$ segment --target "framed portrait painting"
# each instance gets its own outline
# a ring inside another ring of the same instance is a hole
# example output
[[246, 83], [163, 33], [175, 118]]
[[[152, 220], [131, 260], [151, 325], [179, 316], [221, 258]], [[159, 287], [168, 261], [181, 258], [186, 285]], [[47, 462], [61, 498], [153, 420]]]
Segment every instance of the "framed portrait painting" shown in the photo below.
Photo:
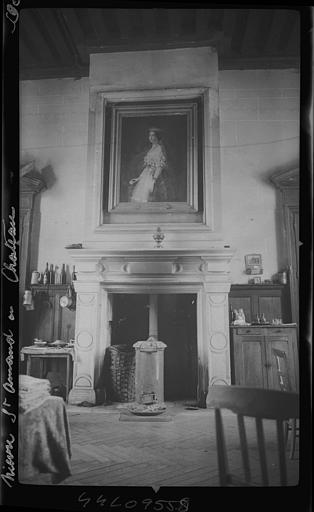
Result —
[[200, 188], [202, 159], [201, 144], [202, 133], [201, 128], [201, 107], [199, 98], [185, 100], [174, 100], [115, 102], [106, 102], [105, 109], [104, 193], [104, 210], [109, 213], [151, 213], [174, 212], [195, 213], [199, 211], [202, 201], [202, 196]]

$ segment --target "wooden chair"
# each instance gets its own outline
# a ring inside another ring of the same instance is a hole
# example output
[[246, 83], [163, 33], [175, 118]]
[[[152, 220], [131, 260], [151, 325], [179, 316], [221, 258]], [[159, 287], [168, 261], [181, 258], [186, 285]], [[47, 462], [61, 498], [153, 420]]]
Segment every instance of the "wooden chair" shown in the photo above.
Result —
[[[272, 349], [275, 360], [278, 378], [278, 382], [280, 390], [286, 392], [291, 392], [292, 388], [290, 379], [288, 366], [287, 357], [285, 352], [277, 349]], [[297, 425], [297, 420], [294, 418], [285, 422], [285, 444], [287, 445], [289, 436], [289, 432], [291, 432], [291, 440], [289, 456], [290, 460], [294, 458], [296, 442], [296, 439], [299, 435], [299, 428]]]
[[[218, 464], [220, 486], [231, 486], [235, 485], [246, 486], [251, 486], [255, 485], [252, 480], [247, 439], [247, 435], [244, 417], [255, 418], [258, 451], [261, 470], [262, 486], [269, 486], [269, 478], [267, 466], [265, 442], [264, 436], [263, 419], [272, 419], [276, 421], [277, 441], [280, 475], [280, 485], [287, 486], [287, 472], [284, 433], [284, 421], [293, 418], [299, 418], [299, 394], [288, 392], [284, 393], [280, 391], [234, 386], [215, 385], [209, 388], [207, 399], [207, 406], [215, 409], [215, 418]], [[230, 472], [225, 441], [224, 429], [221, 410], [228, 409], [234, 412], [237, 416], [241, 455], [244, 472], [244, 481], [239, 483]]]

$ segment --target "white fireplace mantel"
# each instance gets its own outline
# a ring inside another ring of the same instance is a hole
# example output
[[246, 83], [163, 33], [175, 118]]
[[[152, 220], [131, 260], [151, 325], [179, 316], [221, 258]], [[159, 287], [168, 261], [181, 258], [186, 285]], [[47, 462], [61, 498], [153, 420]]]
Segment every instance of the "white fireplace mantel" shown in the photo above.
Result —
[[215, 246], [204, 249], [156, 249], [148, 250], [138, 247], [127, 250], [113, 250], [96, 248], [68, 249], [77, 271], [78, 280], [74, 282], [77, 295], [76, 325], [75, 338], [76, 358], [73, 375], [73, 387], [70, 393], [69, 401], [73, 404], [85, 401], [95, 403], [97, 382], [101, 373], [106, 348], [110, 346], [111, 294], [118, 293], [197, 293], [197, 341], [199, 368], [198, 377], [198, 399], [203, 398], [206, 394], [208, 386], [217, 383], [230, 384], [229, 318], [228, 307], [228, 293], [230, 289], [229, 263], [234, 253], [233, 249]]

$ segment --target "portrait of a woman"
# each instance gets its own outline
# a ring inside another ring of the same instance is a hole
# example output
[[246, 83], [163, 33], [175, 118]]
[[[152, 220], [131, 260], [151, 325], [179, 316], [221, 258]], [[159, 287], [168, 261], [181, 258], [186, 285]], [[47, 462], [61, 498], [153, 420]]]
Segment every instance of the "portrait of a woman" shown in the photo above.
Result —
[[130, 201], [133, 202], [145, 203], [149, 201], [166, 201], [170, 195], [170, 183], [168, 183], [168, 192], [167, 189], [166, 178], [167, 158], [166, 151], [162, 139], [161, 130], [155, 127], [149, 129], [148, 138], [151, 146], [144, 157], [141, 170], [139, 168], [139, 175], [133, 178], [129, 182], [130, 187], [129, 192]]
[[144, 115], [127, 115], [122, 118], [119, 131], [118, 164], [118, 176], [119, 190], [118, 203], [130, 203], [137, 210], [145, 210], [145, 204], [149, 210], [153, 203], [163, 203], [186, 202], [187, 198], [187, 130], [186, 116], [176, 115]]

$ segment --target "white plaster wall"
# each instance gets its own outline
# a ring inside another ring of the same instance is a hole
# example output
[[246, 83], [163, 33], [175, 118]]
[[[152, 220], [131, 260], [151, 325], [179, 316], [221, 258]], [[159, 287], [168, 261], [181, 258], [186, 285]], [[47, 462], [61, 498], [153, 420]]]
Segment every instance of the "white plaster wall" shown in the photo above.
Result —
[[237, 250], [231, 265], [232, 281], [236, 283], [247, 283], [248, 277], [244, 272], [244, 254], [262, 253], [264, 272], [262, 279], [269, 279], [281, 267], [281, 262], [277, 260], [276, 201], [275, 188], [269, 183], [268, 178], [275, 170], [288, 169], [298, 165], [299, 151], [299, 74], [294, 70], [254, 70], [232, 71], [220, 71], [219, 79], [220, 89], [220, 130], [223, 214], [223, 229], [225, 241]]
[[40, 204], [41, 214], [40, 233], [37, 270], [43, 271], [46, 261], [55, 265], [71, 264], [65, 245], [82, 241], [85, 215], [85, 198], [89, 95], [89, 79], [84, 78], [79, 80], [67, 79], [56, 79], [20, 82], [20, 134], [21, 162], [27, 162], [34, 159], [36, 167], [39, 171], [50, 166], [53, 174], [49, 179], [49, 188], [42, 193]]
[[[275, 213], [275, 190], [267, 181], [267, 177], [275, 170], [294, 167], [298, 162], [299, 140], [299, 74], [293, 70], [259, 70], [247, 71], [229, 70], [219, 72], [221, 158], [224, 241], [237, 249], [231, 266], [233, 283], [247, 282], [247, 276], [244, 272], [244, 255], [253, 252], [261, 253], [263, 257], [265, 280], [278, 270]], [[70, 243], [81, 242], [84, 238], [85, 200], [89, 94], [90, 79], [84, 78], [80, 80], [66, 79], [27, 81], [21, 83], [20, 106], [21, 161], [35, 160], [38, 170], [50, 164], [55, 176], [55, 183], [41, 195], [41, 224], [38, 257], [38, 269], [43, 270], [46, 261], [56, 264], [71, 263], [64, 246]]]

